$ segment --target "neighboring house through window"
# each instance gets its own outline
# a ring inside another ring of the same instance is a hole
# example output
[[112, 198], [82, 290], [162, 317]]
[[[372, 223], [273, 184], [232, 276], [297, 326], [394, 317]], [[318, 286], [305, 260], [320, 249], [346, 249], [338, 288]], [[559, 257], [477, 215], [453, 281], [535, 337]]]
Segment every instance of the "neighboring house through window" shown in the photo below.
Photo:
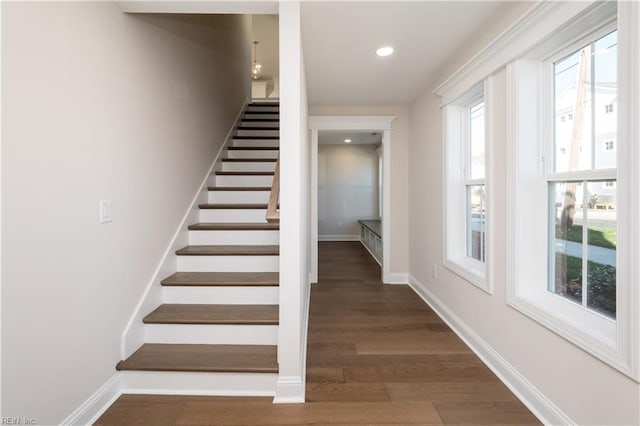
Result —
[[[553, 76], [553, 87], [546, 90], [553, 90], [553, 109], [557, 111], [566, 108], [568, 103], [575, 115], [571, 129], [554, 126], [553, 146], [569, 147], [569, 156], [556, 156], [553, 162], [549, 162], [546, 177], [549, 188], [549, 291], [612, 319], [616, 318], [616, 248], [617, 242], [616, 197], [615, 191], [610, 189], [608, 194], [602, 194], [603, 187], [611, 188], [617, 178], [615, 157], [597, 161], [598, 151], [593, 148], [601, 134], [615, 134], [615, 123], [604, 122], [601, 110], [593, 106], [615, 95], [617, 68], [617, 33], [613, 31], [571, 52], [552, 62]], [[613, 150], [613, 141], [605, 141], [605, 150]], [[556, 154], [557, 148], [550, 151]]]

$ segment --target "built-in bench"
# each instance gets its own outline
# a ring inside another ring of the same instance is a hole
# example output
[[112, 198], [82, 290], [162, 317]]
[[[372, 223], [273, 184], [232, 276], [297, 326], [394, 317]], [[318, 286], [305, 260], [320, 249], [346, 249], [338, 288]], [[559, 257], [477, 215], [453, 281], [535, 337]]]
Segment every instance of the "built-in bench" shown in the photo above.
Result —
[[382, 266], [382, 226], [380, 220], [359, 220], [360, 226], [360, 241], [371, 254], [378, 263]]

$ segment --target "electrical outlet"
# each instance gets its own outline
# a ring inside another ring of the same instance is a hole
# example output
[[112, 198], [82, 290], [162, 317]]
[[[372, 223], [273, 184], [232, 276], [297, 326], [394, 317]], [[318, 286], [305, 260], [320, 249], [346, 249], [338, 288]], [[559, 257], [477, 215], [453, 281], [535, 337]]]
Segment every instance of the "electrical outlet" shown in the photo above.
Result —
[[110, 200], [101, 200], [100, 203], [100, 223], [103, 224], [107, 223], [112, 222], [112, 201]]
[[432, 277], [434, 280], [437, 279], [438, 269], [436, 264], [432, 264]]

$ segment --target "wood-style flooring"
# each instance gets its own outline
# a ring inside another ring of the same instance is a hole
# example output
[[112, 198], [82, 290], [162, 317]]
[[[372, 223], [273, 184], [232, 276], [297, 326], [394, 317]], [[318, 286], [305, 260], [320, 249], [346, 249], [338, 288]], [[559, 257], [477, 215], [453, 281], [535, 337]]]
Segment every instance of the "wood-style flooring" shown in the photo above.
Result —
[[407, 285], [383, 285], [380, 280], [380, 268], [359, 242], [322, 242], [319, 249], [319, 283], [312, 287], [308, 340], [306, 404], [272, 404], [272, 398], [248, 398], [122, 395], [95, 424], [104, 425], [316, 425], [324, 424], [363, 425], [379, 424], [394, 425], [418, 424], [423, 425], [460, 424], [475, 425], [528, 425], [541, 424], [526, 408]]

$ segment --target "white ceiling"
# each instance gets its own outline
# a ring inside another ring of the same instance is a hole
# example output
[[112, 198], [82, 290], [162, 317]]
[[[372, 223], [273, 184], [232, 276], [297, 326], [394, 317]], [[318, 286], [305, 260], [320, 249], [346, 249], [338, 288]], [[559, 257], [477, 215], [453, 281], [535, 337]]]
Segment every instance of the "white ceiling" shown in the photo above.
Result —
[[[379, 2], [375, 1], [357, 2], [325, 2], [316, 1], [302, 3], [302, 27], [309, 102], [314, 105], [347, 105], [408, 104], [427, 88], [435, 86], [445, 65], [466, 49], [467, 45], [477, 39], [478, 34], [486, 34], [487, 28], [497, 21], [501, 22], [500, 17], [524, 8], [522, 3], [503, 1], [475, 1]], [[395, 47], [395, 52], [391, 57], [381, 58], [375, 55], [376, 48], [387, 44]]]
[[342, 130], [338, 131], [324, 130], [318, 132], [318, 143], [321, 145], [333, 145], [337, 144], [344, 145], [348, 145], [343, 141], [346, 139], [352, 139], [351, 145], [372, 144], [380, 144], [382, 141], [382, 132], [364, 131], [352, 130], [346, 131]]

